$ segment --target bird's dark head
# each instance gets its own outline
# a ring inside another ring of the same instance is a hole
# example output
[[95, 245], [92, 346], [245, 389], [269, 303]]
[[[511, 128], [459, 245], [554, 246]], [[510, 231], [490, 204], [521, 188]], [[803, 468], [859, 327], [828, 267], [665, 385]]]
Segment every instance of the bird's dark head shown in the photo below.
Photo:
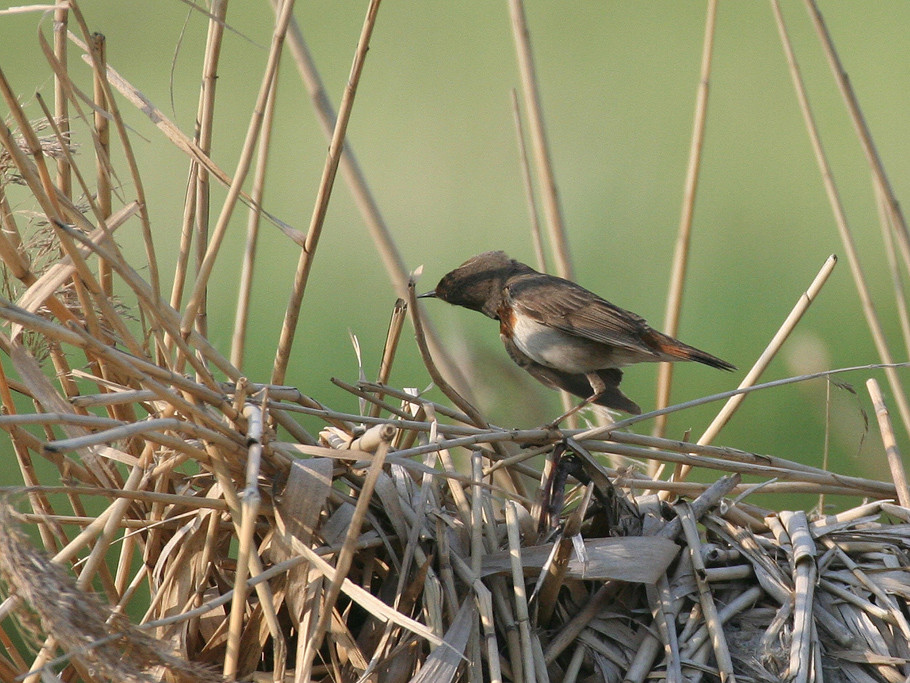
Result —
[[438, 298], [451, 304], [460, 306], [483, 313], [489, 317], [496, 319], [498, 309], [502, 303], [503, 289], [508, 278], [516, 274], [531, 270], [528, 266], [512, 259], [504, 251], [488, 251], [473, 257], [443, 277], [433, 291], [421, 295], [422, 298]]

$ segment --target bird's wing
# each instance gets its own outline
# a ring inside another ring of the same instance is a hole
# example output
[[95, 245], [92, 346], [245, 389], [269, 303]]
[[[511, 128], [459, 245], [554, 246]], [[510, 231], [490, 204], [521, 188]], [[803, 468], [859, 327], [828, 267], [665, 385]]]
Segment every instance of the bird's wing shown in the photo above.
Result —
[[[564, 286], [558, 288], [550, 286], [555, 278], [540, 275], [513, 278], [506, 288], [510, 304], [521, 313], [529, 316], [542, 324], [598, 342], [621, 347], [648, 355], [659, 356], [655, 349], [646, 342], [652, 331], [643, 318], [616, 306], [571, 281], [558, 279]], [[536, 295], [543, 287], [547, 295]]]
[[[537, 363], [520, 351], [511, 340], [503, 336], [502, 339], [508, 354], [513, 361], [539, 381], [550, 388], [561, 389], [584, 399], [590, 398], [594, 390], [585, 374], [566, 373]], [[605, 407], [637, 415], [641, 413], [640, 406], [623, 394], [619, 387], [622, 379], [622, 371], [616, 368], [609, 368], [597, 372], [605, 389], [594, 402]]]

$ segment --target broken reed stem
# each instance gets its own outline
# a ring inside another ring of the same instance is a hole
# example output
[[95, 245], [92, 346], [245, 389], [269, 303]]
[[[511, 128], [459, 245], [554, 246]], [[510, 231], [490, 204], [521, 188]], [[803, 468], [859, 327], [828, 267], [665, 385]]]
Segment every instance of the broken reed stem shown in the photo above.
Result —
[[817, 578], [817, 565], [815, 560], [817, 553], [815, 540], [811, 534], [808, 521], [804, 512], [796, 512], [782, 511], [779, 516], [789, 538], [790, 552], [793, 569], [794, 614], [789, 663], [789, 677], [796, 683], [809, 683], [813, 660], [812, 654], [813, 640], [812, 636], [814, 595]]
[[[771, 0], [771, 4], [790, 71], [797, 98], [821, 174], [841, 240], [845, 250], [853, 279], [868, 326], [880, 358], [886, 367], [893, 362], [893, 357], [887, 343], [882, 325], [876, 312], [872, 298], [840, 197], [814, 118], [800, 70], [790, 40], [778, 0]], [[885, 371], [905, 429], [910, 432], [910, 403], [895, 368], [888, 367]]]
[[[54, 10], [54, 20], [53, 24], [54, 36], [54, 53], [58, 63], [64, 65], [64, 70], [68, 69], [66, 36], [68, 24], [68, 7], [58, 5]], [[70, 127], [67, 94], [66, 89], [63, 85], [61, 75], [55, 73], [54, 80], [54, 117], [64, 138], [68, 139]], [[60, 156], [56, 161], [57, 169], [56, 185], [62, 194], [72, 199], [72, 191], [69, 159]]]
[[509, 0], [509, 6], [512, 30], [520, 73], [525, 105], [529, 121], [531, 140], [544, 214], [546, 219], [557, 275], [567, 279], [574, 279], [574, 271], [569, 250], [568, 239], [561, 212], [547, 136], [529, 31], [522, 0]]
[[[407, 303], [399, 297], [395, 303], [390, 319], [385, 342], [383, 348], [377, 382], [380, 386], [388, 384], [391, 371], [407, 312]], [[384, 397], [383, 391], [379, 391], [375, 397], [377, 401], [372, 403], [369, 415], [374, 418], [378, 416], [382, 408], [380, 402]]]
[[[94, 76], [104, 93], [107, 110], [114, 122], [136, 195], [149, 275], [149, 285], [155, 302], [160, 299], [160, 285], [157, 258], [155, 253], [147, 202], [141, 177], [128, 135], [99, 56], [92, 47], [91, 36], [78, 4], [72, 3], [70, 9], [82, 33], [88, 49]], [[47, 53], [46, 44], [40, 31], [39, 38]]]
[[261, 498], [258, 487], [258, 479], [260, 475], [262, 452], [263, 417], [260, 408], [248, 404], [244, 410], [244, 416], [248, 421], [247, 435], [250, 442], [246, 470], [246, 483], [242, 500], [242, 520], [240, 528], [237, 566], [234, 583], [234, 594], [231, 608], [223, 673], [226, 678], [233, 679], [237, 673], [238, 660], [240, 655], [240, 642], [246, 610], [248, 569], [251, 554], [256, 551], [254, 535], [261, 502]]
[[675, 507], [681, 524], [692, 566], [699, 597], [699, 602], [711, 642], [720, 680], [723, 682], [735, 680], [732, 660], [710, 586], [707, 582], [701, 549], [701, 543], [696, 524], [696, 519], [688, 503], [682, 503]]
[[[665, 313], [663, 331], [673, 337], [678, 336], [679, 323], [689, 255], [691, 230], [693, 220], [707, 116], [707, 111], [717, 8], [717, 0], [708, 0], [703, 43], [700, 77], [697, 93], [693, 126], [680, 221], [677, 236]], [[673, 363], [660, 363], [658, 370], [656, 408], [660, 409], [669, 406], [673, 373]], [[663, 436], [666, 428], [666, 416], [660, 416], [655, 420], [652, 433], [656, 436]]]
[[[92, 35], [93, 43], [93, 50], [99, 62], [100, 68], [94, 75], [93, 84], [93, 101], [96, 108], [93, 113], [93, 121], [98, 150], [95, 155], [96, 175], [96, 201], [101, 219], [106, 222], [112, 214], [112, 190], [110, 160], [110, 133], [109, 118], [105, 115], [108, 108], [104, 84], [100, 81], [106, 77], [106, 40], [103, 34], [96, 33]], [[113, 279], [110, 265], [100, 258], [98, 264], [99, 279], [102, 289], [108, 298], [113, 296]], [[66, 46], [66, 36], [64, 31], [55, 35], [55, 49], [59, 38]]]
[[524, 575], [521, 563], [521, 544], [518, 520], [517, 504], [513, 501], [507, 501], [505, 507], [506, 523], [510, 557], [516, 616], [520, 636], [522, 676], [513, 671], [515, 680], [525, 680], [532, 681], [536, 679], [531, 639], [531, 627], [527, 599]]
[[[825, 284], [837, 261], [836, 256], [830, 255], [807, 290], [803, 293], [779, 329], [740, 384], [738, 388], [743, 389], [754, 385], [775, 356]], [[721, 410], [699, 439], [697, 445], [707, 445], [711, 443], [746, 398], [746, 394], [738, 394], [729, 398]], [[691, 469], [683, 465], [673, 474], [673, 480], [680, 481], [685, 479]]]
[[[775, 356], [820, 292], [837, 263], [837, 256], [831, 255], [827, 259], [807, 290], [803, 293], [781, 326], [741, 383], [738, 388], [753, 386]], [[745, 398], [745, 394], [739, 394], [730, 398], [709, 426], [698, 440], [698, 445], [706, 445], [711, 443]]]
[[[318, 244], [335, 179], [360, 77], [364, 66], [370, 40], [378, 12], [380, 0], [371, 0], [356, 48], [352, 68], [340, 104], [328, 153], [317, 193], [315, 204], [305, 242], [302, 249], [295, 274], [290, 301], [287, 307], [276, 352], [272, 375], [272, 383], [279, 384], [284, 382], [303, 298]], [[290, 4], [290, 0], [285, 0], [285, 4]]]
[[468, 416], [473, 424], [478, 427], [484, 427], [488, 426], [483, 417], [471, 403], [464, 398], [449, 384], [436, 367], [427, 345], [423, 329], [422, 316], [419, 311], [413, 279], [408, 286], [408, 306], [415, 331], [415, 336], [422, 359], [435, 385], [461, 410]]
[[900, 505], [910, 508], [910, 491], [908, 487], [906, 475], [891, 421], [880, 387], [874, 378], [869, 378], [866, 385], [872, 401], [884, 445], [888, 463], [890, 469]]

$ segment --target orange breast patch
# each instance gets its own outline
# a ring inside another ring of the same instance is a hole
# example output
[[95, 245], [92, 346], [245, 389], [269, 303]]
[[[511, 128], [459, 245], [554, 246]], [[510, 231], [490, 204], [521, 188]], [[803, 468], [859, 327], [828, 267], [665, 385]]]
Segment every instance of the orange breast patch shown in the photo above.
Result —
[[515, 314], [513, 309], [509, 305], [504, 303], [497, 310], [497, 315], [500, 321], [500, 334], [508, 338], [512, 338], [515, 324]]

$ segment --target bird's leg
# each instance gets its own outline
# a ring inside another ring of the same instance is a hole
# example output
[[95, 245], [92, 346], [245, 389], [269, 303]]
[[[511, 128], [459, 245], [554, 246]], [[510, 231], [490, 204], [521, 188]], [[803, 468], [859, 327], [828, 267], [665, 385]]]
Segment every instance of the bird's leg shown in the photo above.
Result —
[[593, 372], [585, 375], [591, 386], [593, 393], [587, 398], [572, 408], [567, 411], [547, 426], [553, 429], [566, 419], [597, 400], [601, 397], [606, 390], [606, 385], [601, 377], [597, 373]]

